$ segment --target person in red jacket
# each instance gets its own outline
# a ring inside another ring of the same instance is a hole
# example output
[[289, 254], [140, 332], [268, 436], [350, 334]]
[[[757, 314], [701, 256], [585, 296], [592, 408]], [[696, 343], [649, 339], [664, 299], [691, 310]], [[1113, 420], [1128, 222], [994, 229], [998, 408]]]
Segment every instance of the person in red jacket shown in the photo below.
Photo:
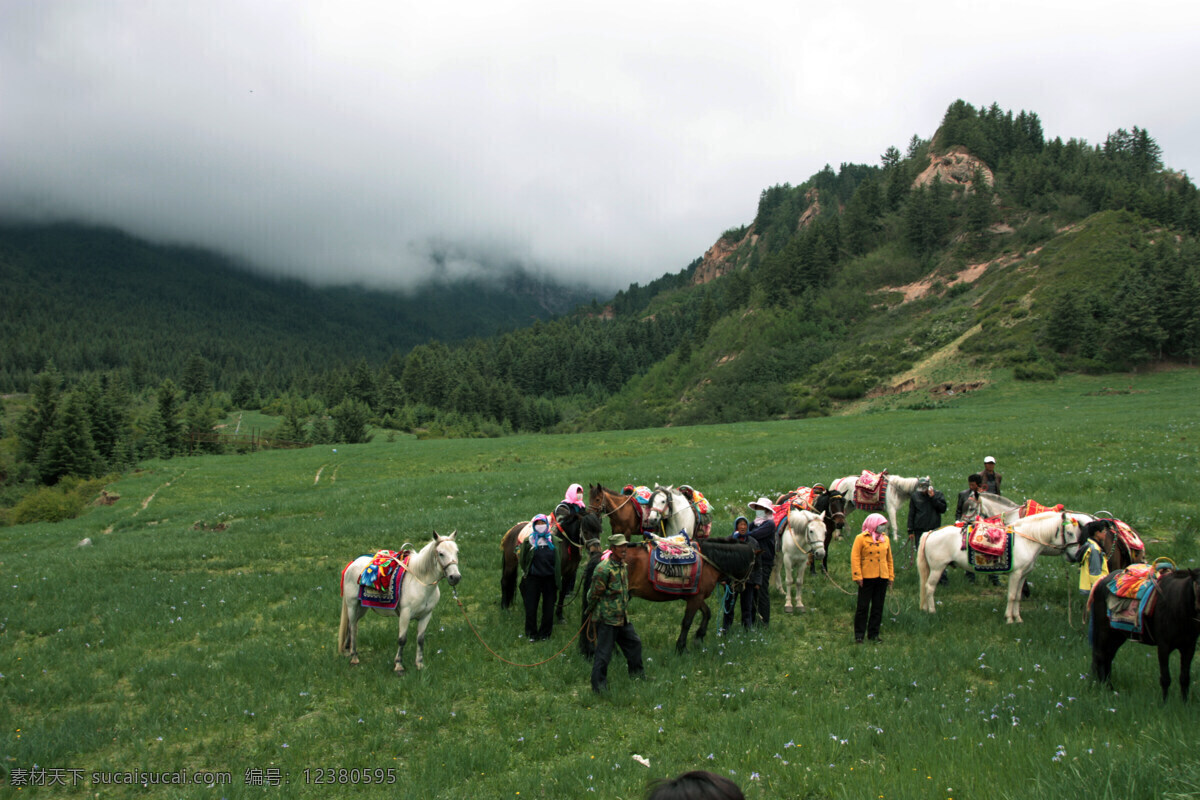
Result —
[[865, 636], [876, 644], [881, 641], [879, 634], [886, 593], [894, 580], [894, 568], [888, 528], [888, 519], [881, 514], [873, 513], [865, 520], [862, 531], [854, 541], [851, 554], [852, 577], [859, 588], [854, 623], [855, 643], [861, 644]]

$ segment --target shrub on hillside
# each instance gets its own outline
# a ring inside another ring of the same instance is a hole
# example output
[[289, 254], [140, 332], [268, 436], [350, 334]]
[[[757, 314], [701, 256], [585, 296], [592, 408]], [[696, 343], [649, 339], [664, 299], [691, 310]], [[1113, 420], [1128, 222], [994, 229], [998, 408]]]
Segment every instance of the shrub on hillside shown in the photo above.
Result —
[[1053, 366], [1046, 361], [1040, 360], [1035, 362], [1017, 364], [1014, 368], [1013, 375], [1016, 380], [1027, 381], [1051, 381], [1056, 380], [1057, 374]]
[[58, 522], [77, 517], [105, 483], [101, 480], [82, 481], [69, 477], [52, 487], [42, 487], [21, 499], [8, 513], [8, 522], [15, 525], [41, 521], [48, 522]]

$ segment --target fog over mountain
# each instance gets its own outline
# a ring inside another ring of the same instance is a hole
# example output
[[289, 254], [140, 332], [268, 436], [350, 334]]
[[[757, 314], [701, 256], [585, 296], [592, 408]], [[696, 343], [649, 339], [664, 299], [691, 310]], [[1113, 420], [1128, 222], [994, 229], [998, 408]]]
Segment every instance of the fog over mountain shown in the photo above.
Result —
[[916, 6], [874, 0], [836, 4], [627, 2], [398, 3], [379, 0], [162, 3], [141, 0], [25, 2], [0, 0], [0, 215], [23, 220], [76, 220], [118, 227], [155, 241], [194, 244], [231, 254], [266, 270], [319, 282], [408, 287], [432, 275], [470, 275], [520, 266], [557, 279], [609, 289], [679, 270], [704, 251], [724, 229], [751, 221], [759, 191], [778, 182], [800, 183], [828, 162], [877, 162], [885, 149], [934, 132], [929, 126], [955, 98], [1039, 113], [1047, 137], [1079, 137], [1098, 144], [1115, 128], [1146, 127], [1162, 147], [1164, 163], [1195, 176], [1200, 165], [1200, 118], [1190, 106], [1189, 77], [1200, 73], [1200, 10], [1185, 2], [954, 3], [941, 0]]

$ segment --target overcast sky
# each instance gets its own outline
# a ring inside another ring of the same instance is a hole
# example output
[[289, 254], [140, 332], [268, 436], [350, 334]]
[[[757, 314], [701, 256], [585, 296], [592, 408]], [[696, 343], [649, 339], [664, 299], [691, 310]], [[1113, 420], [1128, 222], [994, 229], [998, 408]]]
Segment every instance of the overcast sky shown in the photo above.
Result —
[[827, 163], [876, 163], [888, 145], [903, 148], [914, 133], [928, 138], [953, 100], [1039, 113], [1046, 135], [1102, 142], [1109, 131], [1139, 125], [1158, 139], [1166, 164], [1200, 179], [1199, 6], [1193, 2], [1011, 2], [704, 2], [513, 0], [480, 2], [383, 0], [103, 0], [0, 0], [0, 215], [39, 219], [73, 219], [116, 226], [153, 240], [197, 244], [239, 256], [265, 269], [319, 281], [408, 286], [433, 271], [432, 254], [442, 254], [452, 275], [516, 263], [566, 279], [612, 289], [680, 270], [707, 249], [724, 229], [752, 221], [761, 189], [781, 182], [801, 183]]

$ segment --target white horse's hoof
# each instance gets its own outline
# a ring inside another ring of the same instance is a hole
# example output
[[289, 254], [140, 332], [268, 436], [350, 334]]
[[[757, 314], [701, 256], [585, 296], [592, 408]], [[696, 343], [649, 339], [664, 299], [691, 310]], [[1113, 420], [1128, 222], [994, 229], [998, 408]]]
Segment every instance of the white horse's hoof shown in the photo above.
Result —
[[790, 605], [785, 605], [783, 610], [787, 613], [791, 613], [793, 611], [793, 607]]

